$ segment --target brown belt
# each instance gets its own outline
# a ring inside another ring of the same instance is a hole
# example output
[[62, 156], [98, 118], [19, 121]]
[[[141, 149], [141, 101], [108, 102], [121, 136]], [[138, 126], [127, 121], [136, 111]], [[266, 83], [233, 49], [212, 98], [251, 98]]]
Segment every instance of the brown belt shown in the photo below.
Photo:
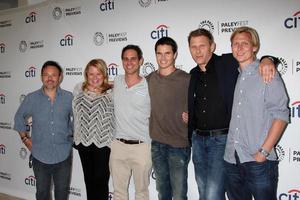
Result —
[[128, 140], [121, 138], [117, 138], [117, 140], [122, 142], [126, 144], [140, 144], [144, 142], [140, 140]]
[[211, 137], [215, 136], [224, 135], [228, 134], [229, 129], [225, 128], [227, 129], [223, 129], [207, 130], [201, 130], [197, 129], [195, 130], [196, 134], [200, 135], [201, 136], [213, 136]]

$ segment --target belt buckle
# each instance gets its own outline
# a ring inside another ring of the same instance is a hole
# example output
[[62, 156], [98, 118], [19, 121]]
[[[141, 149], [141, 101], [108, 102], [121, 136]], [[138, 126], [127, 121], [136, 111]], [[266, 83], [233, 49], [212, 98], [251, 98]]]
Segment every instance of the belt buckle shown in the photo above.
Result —
[[210, 131], [202, 131], [198, 129], [196, 129], [196, 134], [197, 134], [204, 137], [209, 136], [210, 136]]
[[140, 144], [144, 142], [140, 140], [127, 140], [122, 138], [118, 138], [116, 139], [124, 143], [125, 144]]

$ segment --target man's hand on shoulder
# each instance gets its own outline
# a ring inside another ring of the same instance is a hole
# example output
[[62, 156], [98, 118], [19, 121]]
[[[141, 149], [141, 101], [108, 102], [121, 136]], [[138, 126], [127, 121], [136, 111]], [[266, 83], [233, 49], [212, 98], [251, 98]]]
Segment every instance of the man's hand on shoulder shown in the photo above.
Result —
[[259, 72], [265, 83], [270, 83], [273, 79], [275, 77], [276, 71], [276, 66], [277, 62], [274, 61], [273, 57], [267, 56], [263, 56], [265, 57], [262, 57], [259, 67]]

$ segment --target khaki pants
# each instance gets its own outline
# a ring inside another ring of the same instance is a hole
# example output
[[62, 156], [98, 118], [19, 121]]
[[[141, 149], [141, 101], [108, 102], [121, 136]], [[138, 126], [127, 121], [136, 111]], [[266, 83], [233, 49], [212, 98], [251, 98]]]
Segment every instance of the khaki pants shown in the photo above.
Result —
[[111, 151], [109, 165], [112, 178], [113, 182], [114, 192], [113, 200], [128, 200], [129, 197], [128, 192], [128, 187], [132, 173], [135, 187], [135, 200], [149, 200], [149, 192], [148, 188], [150, 181], [150, 176], [152, 164], [151, 159], [151, 145], [146, 143], [136, 144], [125, 144], [117, 140], [114, 140], [111, 145]]

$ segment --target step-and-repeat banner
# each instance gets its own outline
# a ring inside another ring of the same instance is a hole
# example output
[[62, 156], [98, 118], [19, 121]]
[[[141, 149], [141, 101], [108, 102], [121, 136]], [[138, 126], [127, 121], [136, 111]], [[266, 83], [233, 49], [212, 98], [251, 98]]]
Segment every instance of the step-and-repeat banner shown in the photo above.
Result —
[[[12, 194], [27, 199], [34, 199], [36, 181], [29, 160], [30, 153], [22, 143], [17, 133], [12, 129], [14, 114], [26, 94], [41, 87], [40, 74], [41, 65], [47, 60], [56, 60], [64, 67], [64, 77], [62, 88], [72, 91], [76, 83], [83, 80], [83, 70], [88, 61], [94, 58], [103, 58], [107, 63], [111, 81], [116, 75], [124, 73], [120, 56], [122, 48], [128, 44], [137, 44], [143, 49], [145, 61], [139, 72], [144, 76], [157, 69], [154, 51], [154, 43], [163, 36], [170, 36], [177, 41], [179, 48], [176, 66], [186, 71], [190, 70], [195, 65], [189, 53], [187, 38], [190, 31], [199, 27], [208, 28], [213, 34], [217, 43], [216, 54], [231, 52], [229, 38], [235, 28], [246, 25], [256, 28], [261, 38], [261, 48], [258, 56], [269, 54], [274, 55], [280, 58], [280, 64], [278, 70], [285, 82], [290, 99], [291, 121], [276, 149], [280, 160], [280, 171], [278, 193], [278, 200], [291, 200], [300, 198], [300, 89], [300, 0], [256, 0], [250, 1], [224, 0], [213, 0], [209, 1], [201, 0], [93, 0], [51, 0], [37, 5], [0, 12], [0, 192]], [[70, 200], [86, 200], [85, 188], [80, 161], [76, 151], [74, 151], [73, 172], [70, 190]], [[197, 199], [198, 195], [192, 163], [189, 164], [189, 199]], [[155, 188], [155, 177], [152, 173], [150, 188], [151, 199], [157, 199], [157, 194]], [[133, 194], [133, 182], [129, 188]], [[113, 199], [112, 192], [108, 199]]]

